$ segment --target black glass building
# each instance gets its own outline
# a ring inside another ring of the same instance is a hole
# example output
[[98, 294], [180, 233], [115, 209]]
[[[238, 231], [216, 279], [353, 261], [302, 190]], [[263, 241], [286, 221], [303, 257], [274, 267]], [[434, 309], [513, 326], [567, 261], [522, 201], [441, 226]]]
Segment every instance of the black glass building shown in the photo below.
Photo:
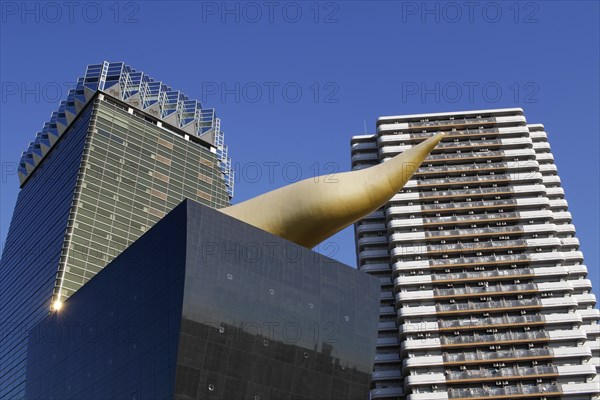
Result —
[[185, 201], [152, 228], [65, 302], [61, 309], [44, 318], [29, 334], [26, 399], [176, 399], [181, 400], [204, 399], [366, 399], [368, 395], [376, 343], [380, 291], [377, 279], [326, 257], [191, 201]]
[[199, 102], [124, 64], [106, 62], [88, 66], [86, 73], [23, 154], [19, 168], [21, 186], [0, 264], [0, 400], [23, 399], [25, 384], [27, 332], [52, 309], [56, 309], [113, 259], [184, 199], [193, 199], [207, 206], [218, 208], [228, 205], [233, 192], [231, 165], [218, 119], [212, 109], [203, 108]]

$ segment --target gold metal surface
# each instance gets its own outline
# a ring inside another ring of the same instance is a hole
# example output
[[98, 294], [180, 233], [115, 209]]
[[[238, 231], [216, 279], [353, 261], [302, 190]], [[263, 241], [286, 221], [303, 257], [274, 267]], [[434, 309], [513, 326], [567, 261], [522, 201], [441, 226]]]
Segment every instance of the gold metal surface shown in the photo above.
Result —
[[218, 210], [225, 214], [305, 247], [311, 248], [346, 227], [381, 207], [403, 187], [427, 156], [440, 141], [444, 134], [440, 133], [433, 137], [383, 163], [365, 169], [337, 174], [328, 177], [322, 176], [303, 180], [261, 195], [241, 203]]

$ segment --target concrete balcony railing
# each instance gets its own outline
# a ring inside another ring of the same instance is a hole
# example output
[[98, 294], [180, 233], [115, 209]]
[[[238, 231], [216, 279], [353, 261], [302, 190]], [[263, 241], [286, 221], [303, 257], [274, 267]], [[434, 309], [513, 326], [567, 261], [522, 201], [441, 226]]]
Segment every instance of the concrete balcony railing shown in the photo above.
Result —
[[[561, 235], [575, 235], [575, 227], [573, 224], [567, 223], [565, 224], [555, 224], [556, 228], [557, 234]], [[555, 215], [554, 221], [559, 222], [557, 221], [564, 222], [564, 220], [560, 221]]]
[[550, 208], [554, 209], [557, 208], [566, 209], [568, 206], [568, 202], [564, 199], [551, 199], [550, 201], [549, 199]]
[[577, 314], [578, 314], [585, 320], [600, 320], [600, 310], [599, 310], [595, 308], [589, 308], [585, 309], [581, 309], [577, 310]]

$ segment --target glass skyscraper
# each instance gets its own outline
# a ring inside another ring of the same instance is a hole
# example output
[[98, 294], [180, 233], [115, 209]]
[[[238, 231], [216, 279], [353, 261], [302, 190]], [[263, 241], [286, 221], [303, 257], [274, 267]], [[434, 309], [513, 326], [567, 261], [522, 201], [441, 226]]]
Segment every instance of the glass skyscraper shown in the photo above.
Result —
[[24, 396], [27, 335], [29, 329], [76, 291], [168, 212], [186, 198], [214, 208], [228, 206], [233, 193], [233, 175], [219, 120], [212, 109], [203, 108], [199, 102], [122, 63], [104, 63], [88, 66], [86, 73], [23, 154], [18, 168], [21, 186], [0, 264], [0, 400], [18, 399]]
[[600, 317], [575, 230], [543, 125], [527, 123], [522, 108], [381, 117], [377, 120], [377, 134], [356, 136], [352, 140], [352, 166], [358, 169], [382, 162], [410, 148], [438, 132], [446, 132], [445, 138], [425, 161], [405, 187], [382, 208], [356, 223], [355, 230], [359, 269], [380, 279], [381, 287], [379, 334], [371, 392], [371, 399], [445, 400], [450, 399], [596, 399], [600, 397]]

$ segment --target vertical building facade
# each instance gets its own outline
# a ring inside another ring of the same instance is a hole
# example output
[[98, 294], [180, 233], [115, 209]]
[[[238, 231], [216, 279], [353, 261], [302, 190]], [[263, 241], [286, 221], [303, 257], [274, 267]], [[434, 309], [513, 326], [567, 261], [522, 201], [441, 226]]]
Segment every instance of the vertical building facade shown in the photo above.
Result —
[[382, 117], [377, 120], [377, 134], [352, 137], [352, 168], [358, 169], [382, 162], [439, 132], [446, 132], [446, 136], [403, 189], [382, 208], [355, 224], [357, 256], [359, 269], [379, 278], [382, 287], [378, 345], [372, 382], [371, 398], [420, 400], [533, 398], [538, 399], [600, 399], [600, 318], [568, 207], [543, 125], [527, 124], [522, 108]]
[[233, 194], [233, 176], [219, 121], [212, 109], [203, 108], [199, 102], [122, 63], [104, 63], [88, 66], [86, 73], [21, 157], [18, 173], [21, 186], [0, 264], [0, 400], [19, 399], [24, 396], [28, 330], [71, 295], [186, 197], [216, 209], [228, 205]]

